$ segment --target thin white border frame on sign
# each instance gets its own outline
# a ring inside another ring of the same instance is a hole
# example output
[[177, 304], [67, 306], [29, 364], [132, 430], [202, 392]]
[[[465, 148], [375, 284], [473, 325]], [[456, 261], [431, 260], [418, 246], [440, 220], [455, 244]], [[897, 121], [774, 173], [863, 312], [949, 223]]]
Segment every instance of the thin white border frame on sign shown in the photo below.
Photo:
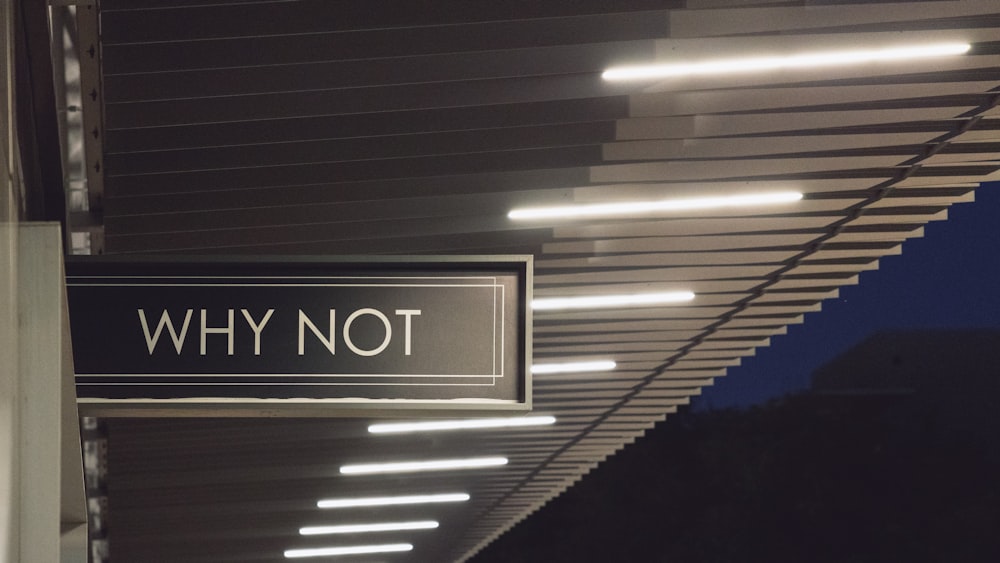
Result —
[[[500, 289], [501, 324], [505, 321], [506, 289], [494, 276], [477, 276], [464, 279], [477, 280], [491, 280], [490, 284], [425, 284], [408, 283], [396, 284], [362, 283], [340, 284], [334, 283], [290, 284], [222, 283], [214, 284], [192, 283], [83, 283], [70, 281], [84, 276], [67, 276], [67, 287], [332, 287], [439, 288], [493, 288], [492, 327], [492, 374], [377, 374], [335, 373], [299, 374], [281, 373], [217, 373], [211, 374], [189, 373], [180, 374], [162, 373], [75, 373], [77, 377], [102, 377], [113, 378], [136, 377], [270, 377], [278, 378], [303, 377], [385, 378], [398, 377], [403, 379], [416, 378], [476, 378], [491, 379], [495, 385], [497, 379], [505, 377], [504, 366], [504, 330], [500, 331], [500, 340], [498, 348], [496, 319], [497, 303], [496, 289]], [[107, 280], [120, 279], [167, 279], [163, 276], [86, 276], [86, 278]], [[455, 276], [394, 278], [372, 275], [370, 279], [463, 279]], [[84, 385], [130, 386], [134, 383], [84, 382]], [[194, 382], [183, 385], [192, 386], [233, 385], [229, 383]], [[218, 276], [227, 279], [262, 279], [261, 276]], [[344, 383], [339, 385], [389, 385], [373, 383]], [[500, 359], [500, 373], [496, 373], [496, 361], [499, 353]], [[341, 279], [366, 279], [360, 276], [342, 276]], [[195, 276], [175, 276], [174, 279], [196, 279]], [[283, 385], [289, 383], [275, 382], [271, 385]], [[171, 387], [172, 383], [161, 383], [166, 387]], [[273, 279], [286, 279], [274, 275]], [[297, 279], [289, 275], [288, 279]], [[459, 387], [463, 384], [452, 384]]]
[[[81, 415], [117, 417], [206, 417], [328, 417], [361, 416], [478, 416], [493, 413], [528, 413], [532, 407], [532, 333], [533, 255], [497, 255], [337, 256], [166, 256], [113, 256], [66, 257], [68, 263], [79, 262], [75, 279], [108, 277], [85, 275], [95, 270], [104, 272], [102, 263], [127, 273], [129, 267], [150, 268], [178, 266], [191, 270], [203, 265], [216, 271], [230, 266], [238, 268], [255, 265], [284, 266], [306, 271], [329, 266], [340, 269], [353, 268], [359, 271], [382, 268], [403, 274], [392, 279], [419, 279], [425, 276], [406, 276], [405, 270], [440, 270], [445, 278], [449, 267], [472, 275], [451, 275], [455, 279], [474, 279], [476, 270], [493, 269], [514, 275], [518, 294], [516, 327], [505, 327], [500, 338], [505, 338], [507, 330], [514, 329], [518, 336], [517, 350], [518, 381], [514, 388], [514, 398], [466, 398], [440, 399], [331, 397], [318, 399], [310, 398], [213, 397], [209, 396], [158, 399], [146, 398], [113, 398], [86, 397], [78, 399]], [[255, 275], [256, 279], [324, 279], [358, 277], [321, 275], [281, 276]], [[192, 279], [200, 276], [185, 275], [175, 277]], [[212, 275], [204, 278], [221, 279], [226, 276]], [[133, 277], [150, 278], [155, 276], [145, 274]]]

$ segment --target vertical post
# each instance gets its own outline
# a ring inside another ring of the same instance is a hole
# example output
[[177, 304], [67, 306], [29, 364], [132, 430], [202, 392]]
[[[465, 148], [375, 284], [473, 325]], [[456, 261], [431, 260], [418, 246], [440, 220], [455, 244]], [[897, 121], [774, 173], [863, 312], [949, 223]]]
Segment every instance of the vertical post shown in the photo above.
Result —
[[23, 224], [19, 239], [18, 264], [19, 402], [18, 406], [20, 427], [18, 432], [20, 468], [20, 561], [24, 563], [39, 563], [59, 560], [59, 542], [61, 425], [60, 408], [62, 363], [61, 352], [62, 343], [61, 278], [62, 245], [58, 225], [37, 224]]
[[17, 223], [0, 221], [0, 350], [4, 351], [0, 356], [0, 563], [15, 563], [19, 561], [20, 541], [18, 530], [20, 526], [20, 465], [18, 441], [19, 428], [18, 417], [18, 398], [20, 394], [18, 371], [17, 290]]
[[19, 521], [19, 460], [17, 456], [17, 414], [18, 380], [16, 376], [18, 360], [17, 319], [17, 248], [18, 220], [21, 208], [20, 177], [17, 169], [16, 138], [13, 117], [14, 80], [13, 73], [13, 15], [12, 2], [0, 2], [0, 563], [14, 563], [18, 561], [19, 538], [16, 532]]
[[5, 306], [0, 317], [0, 342], [14, 353], [3, 355], [0, 385], [0, 487], [4, 491], [0, 535], [2, 563], [85, 563], [87, 559], [86, 542], [87, 518], [73, 376], [71, 348], [65, 299], [61, 229], [57, 223], [22, 223], [15, 229], [4, 228], [3, 233], [16, 232], [16, 246], [0, 241], [13, 249], [10, 272], [14, 273], [3, 287], [2, 298]]

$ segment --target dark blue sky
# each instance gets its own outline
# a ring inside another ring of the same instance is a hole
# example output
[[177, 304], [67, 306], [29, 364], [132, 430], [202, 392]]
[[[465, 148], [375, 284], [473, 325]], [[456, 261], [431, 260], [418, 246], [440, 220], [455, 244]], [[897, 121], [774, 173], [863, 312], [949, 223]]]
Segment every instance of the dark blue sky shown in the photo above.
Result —
[[820, 312], [806, 314], [804, 323], [790, 326], [787, 334], [773, 337], [769, 347], [758, 349], [756, 356], [748, 358], [693, 400], [693, 407], [699, 410], [756, 404], [787, 393], [808, 388], [813, 371], [874, 332], [898, 328], [945, 328], [1000, 327], [1000, 230], [995, 227], [1000, 216], [1000, 182], [985, 183], [976, 190], [976, 202], [951, 206], [948, 220], [927, 224], [923, 237], [904, 242], [902, 254], [881, 259], [878, 270], [862, 272], [859, 285], [842, 288], [839, 298], [824, 301]]

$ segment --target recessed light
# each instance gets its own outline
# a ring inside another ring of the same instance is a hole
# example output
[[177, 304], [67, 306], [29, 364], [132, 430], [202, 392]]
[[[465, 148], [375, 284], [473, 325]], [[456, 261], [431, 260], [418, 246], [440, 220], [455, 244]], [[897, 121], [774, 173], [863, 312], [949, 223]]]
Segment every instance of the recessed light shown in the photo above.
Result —
[[392, 522], [384, 523], [357, 524], [301, 527], [299, 531], [300, 535], [314, 535], [347, 534], [377, 532], [411, 530], [433, 529], [438, 528], [439, 524], [437, 521], [428, 520], [426, 521]]
[[440, 493], [436, 494], [405, 495], [399, 496], [372, 497], [340, 498], [318, 500], [317, 504], [319, 508], [331, 509], [401, 505], [460, 502], [469, 501], [470, 495], [466, 493]]
[[533, 374], [545, 374], [562, 373], [581, 372], [606, 371], [614, 369], [616, 365], [615, 361], [605, 360], [599, 361], [573, 362], [545, 364], [538, 364], [532, 365], [531, 370]]
[[380, 463], [345, 465], [340, 468], [340, 473], [348, 475], [354, 475], [434, 471], [458, 469], [471, 469], [506, 465], [509, 459], [502, 457], [481, 457], [479, 458], [443, 459], [435, 460]]
[[652, 293], [621, 295], [582, 296], [549, 298], [539, 298], [532, 301], [532, 309], [540, 311], [571, 309], [600, 308], [646, 305], [652, 305], [683, 302], [694, 300], [695, 294], [689, 291], [680, 291], [678, 292]]
[[786, 69], [811, 68], [938, 57], [965, 54], [972, 46], [967, 43], [941, 43], [935, 44], [903, 46], [871, 49], [856, 49], [793, 54], [784, 56], [750, 57], [712, 60], [690, 63], [670, 63], [624, 66], [609, 69], [602, 73], [602, 78], [609, 81], [656, 79], [688, 76], [745, 73]]
[[370, 545], [314, 548], [285, 550], [284, 554], [285, 558], [301, 558], [368, 554], [412, 551], [413, 547], [412, 544], [404, 544], [392, 544]]
[[415, 422], [371, 424], [368, 428], [369, 432], [378, 434], [420, 432], [471, 429], [481, 429], [515, 427], [555, 424], [556, 418], [552, 416], [526, 416], [524, 417], [511, 417], [453, 420], [438, 420]]
[[626, 215], [645, 215], [665, 212], [715, 209], [789, 203], [801, 200], [803, 196], [800, 192], [773, 192], [767, 193], [695, 198], [681, 198], [652, 201], [607, 203], [603, 204], [585, 204], [581, 205], [516, 209], [509, 212], [508, 217], [515, 220], [560, 219]]

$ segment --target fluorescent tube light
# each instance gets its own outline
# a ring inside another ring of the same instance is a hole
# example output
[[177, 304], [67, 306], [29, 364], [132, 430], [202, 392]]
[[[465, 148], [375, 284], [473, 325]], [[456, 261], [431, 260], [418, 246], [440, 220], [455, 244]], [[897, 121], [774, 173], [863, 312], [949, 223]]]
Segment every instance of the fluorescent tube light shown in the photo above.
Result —
[[661, 212], [684, 211], [789, 203], [801, 200], [803, 196], [797, 192], [773, 192], [775, 193], [754, 194], [696, 198], [682, 198], [654, 201], [624, 202], [601, 204], [517, 209], [509, 212], [508, 217], [516, 220], [581, 218], [614, 215], [641, 215]]
[[417, 521], [363, 524], [301, 527], [299, 531], [300, 535], [313, 535], [346, 534], [391, 531], [432, 529], [438, 528], [439, 524], [437, 521], [427, 520], [429, 521]]
[[546, 425], [555, 423], [556, 418], [552, 416], [526, 416], [524, 417], [512, 417], [454, 420], [436, 420], [419, 422], [387, 423], [373, 424], [368, 427], [369, 432], [377, 434], [437, 431], [468, 429], [482, 429]]
[[691, 63], [672, 63], [626, 66], [611, 68], [602, 73], [602, 78], [609, 81], [639, 80], [689, 76], [755, 72], [786, 69], [813, 68], [879, 62], [897, 61], [959, 55], [968, 52], [971, 47], [969, 43], [942, 43], [924, 45], [904, 46], [876, 49], [859, 49], [795, 54], [782, 56], [734, 58]]
[[340, 473], [350, 475], [395, 473], [433, 471], [457, 469], [467, 469], [507, 465], [509, 459], [502, 457], [483, 457], [479, 458], [445, 459], [437, 460], [345, 465], [340, 468]]
[[371, 545], [332, 547], [319, 548], [297, 549], [286, 550], [284, 553], [285, 558], [299, 558], [352, 555], [411, 551], [413, 548], [412, 544], [404, 544], [393, 544]]
[[539, 311], [593, 308], [602, 308], [641, 305], [653, 305], [671, 303], [686, 302], [694, 299], [695, 294], [689, 291], [620, 295], [586, 296], [551, 298], [539, 298], [532, 301], [532, 309]]
[[316, 503], [319, 508], [331, 509], [401, 505], [408, 505], [457, 502], [462, 502], [470, 500], [470, 495], [466, 493], [444, 493], [440, 494], [409, 495], [385, 497], [370, 497], [327, 499], [320, 500]]
[[605, 360], [600, 361], [574, 362], [563, 363], [543, 364], [532, 365], [531, 370], [533, 374], [545, 374], [562, 373], [579, 372], [606, 371], [614, 369], [616, 365], [615, 361]]

